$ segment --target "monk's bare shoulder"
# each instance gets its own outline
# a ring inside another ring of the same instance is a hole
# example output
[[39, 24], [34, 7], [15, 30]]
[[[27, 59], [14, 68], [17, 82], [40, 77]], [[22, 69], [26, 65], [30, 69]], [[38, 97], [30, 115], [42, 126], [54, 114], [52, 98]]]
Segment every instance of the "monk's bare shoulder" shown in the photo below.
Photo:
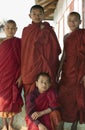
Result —
[[0, 42], [4, 41], [4, 38], [0, 38]]
[[0, 44], [6, 39], [4, 38], [0, 38]]

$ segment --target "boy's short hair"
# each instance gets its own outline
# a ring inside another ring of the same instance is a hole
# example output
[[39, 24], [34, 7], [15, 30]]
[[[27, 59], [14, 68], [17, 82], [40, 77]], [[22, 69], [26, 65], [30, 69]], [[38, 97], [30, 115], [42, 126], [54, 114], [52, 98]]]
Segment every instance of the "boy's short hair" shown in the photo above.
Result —
[[32, 10], [35, 9], [40, 9], [44, 14], [44, 8], [41, 6], [39, 5], [35, 5], [31, 7], [30, 12], [30, 14]]
[[49, 74], [50, 73], [45, 72], [41, 72], [37, 75], [36, 80], [37, 82], [40, 76], [47, 77], [48, 77], [49, 81], [50, 82], [51, 82], [51, 78]]
[[5, 26], [8, 22], [8, 24], [13, 23], [11, 24], [15, 24], [16, 27], [16, 22], [15, 21], [10, 19], [11, 20], [7, 20], [5, 23]]
[[70, 12], [68, 16], [68, 17], [71, 16], [76, 16], [80, 21], [81, 19], [81, 17], [79, 13], [74, 11], [72, 12]]

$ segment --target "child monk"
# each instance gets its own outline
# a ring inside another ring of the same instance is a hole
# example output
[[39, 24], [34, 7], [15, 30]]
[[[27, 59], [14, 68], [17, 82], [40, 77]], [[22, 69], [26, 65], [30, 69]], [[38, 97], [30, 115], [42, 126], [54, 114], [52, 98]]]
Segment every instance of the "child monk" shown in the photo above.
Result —
[[14, 130], [13, 125], [13, 120], [15, 115], [21, 111], [21, 108], [23, 104], [23, 101], [21, 95], [22, 86], [20, 69], [21, 67], [20, 58], [21, 60], [20, 56], [21, 42], [20, 38], [18, 38], [14, 36], [17, 30], [17, 28], [16, 24], [14, 20], [9, 20], [5, 23], [4, 30], [6, 37], [2, 39], [0, 39], [0, 117], [2, 118], [3, 126], [2, 130]]
[[58, 95], [56, 93], [55, 89], [52, 88], [51, 79], [48, 73], [44, 72], [42, 72], [38, 74], [36, 80], [36, 86], [34, 90], [29, 94], [27, 95], [26, 100], [26, 112], [27, 114], [26, 121], [28, 129], [29, 130], [60, 130], [59, 127], [60, 129], [61, 116], [60, 118], [59, 105], [60, 105], [59, 102]]

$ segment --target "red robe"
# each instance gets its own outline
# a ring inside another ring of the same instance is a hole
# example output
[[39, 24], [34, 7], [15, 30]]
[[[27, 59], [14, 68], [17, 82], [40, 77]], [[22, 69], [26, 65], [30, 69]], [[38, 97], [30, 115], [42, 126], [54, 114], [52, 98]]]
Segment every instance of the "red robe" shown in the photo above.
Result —
[[85, 75], [85, 30], [83, 29], [78, 29], [67, 36], [64, 42], [65, 54], [65, 58], [63, 66], [61, 80], [60, 84], [60, 88], [59, 92], [60, 102], [62, 106], [61, 110], [62, 114], [62, 117], [64, 121], [69, 122], [73, 122], [79, 120], [81, 124], [82, 123], [85, 122], [85, 88], [81, 82], [82, 77]]
[[[37, 88], [35, 88], [34, 91], [27, 95], [26, 100], [26, 112], [27, 114], [26, 121], [28, 128], [28, 130], [38, 130], [38, 123], [42, 123], [43, 124], [49, 129], [47, 130], [54, 130], [52, 125], [53, 125], [57, 126], [61, 119], [60, 116], [59, 111], [55, 110], [59, 107], [59, 102], [58, 97], [56, 93], [53, 89], [49, 89], [49, 90], [43, 93], [39, 93]], [[50, 118], [50, 113], [43, 116], [34, 121], [31, 118], [31, 114], [36, 111], [41, 111], [46, 109], [49, 108], [50, 108], [54, 111], [52, 112], [51, 113], [52, 116]], [[54, 117], [54, 120], [51, 118]], [[52, 122], [53, 120], [53, 124]]]
[[14, 112], [16, 113], [21, 111], [21, 107], [23, 104], [21, 96], [21, 89], [18, 90], [17, 86], [16, 88], [16, 80], [19, 78], [20, 74], [20, 46], [21, 46], [20, 44], [21, 42], [19, 38], [13, 37], [13, 38], [3, 41], [4, 42], [0, 44], [0, 112]]
[[22, 64], [21, 69], [23, 84], [24, 82], [25, 92], [27, 93], [34, 89], [35, 85], [34, 84], [36, 79], [36, 75], [42, 71], [49, 72], [49, 73], [51, 76], [53, 84], [55, 84], [56, 73], [57, 73], [59, 62], [58, 57], [61, 51], [56, 35], [53, 30], [51, 26], [46, 22], [43, 23], [33, 23], [28, 26], [24, 28], [22, 35], [22, 39], [21, 56], [21, 66]]

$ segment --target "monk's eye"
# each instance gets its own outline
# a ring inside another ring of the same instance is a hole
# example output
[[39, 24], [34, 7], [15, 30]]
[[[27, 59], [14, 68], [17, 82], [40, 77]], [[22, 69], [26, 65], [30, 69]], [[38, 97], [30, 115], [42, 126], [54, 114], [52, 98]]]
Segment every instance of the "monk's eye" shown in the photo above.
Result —
[[41, 85], [42, 84], [48, 85], [49, 83], [50, 82], [45, 82], [41, 81]]
[[42, 80], [41, 83], [44, 83]]
[[8, 30], [10, 28], [5, 28]]

